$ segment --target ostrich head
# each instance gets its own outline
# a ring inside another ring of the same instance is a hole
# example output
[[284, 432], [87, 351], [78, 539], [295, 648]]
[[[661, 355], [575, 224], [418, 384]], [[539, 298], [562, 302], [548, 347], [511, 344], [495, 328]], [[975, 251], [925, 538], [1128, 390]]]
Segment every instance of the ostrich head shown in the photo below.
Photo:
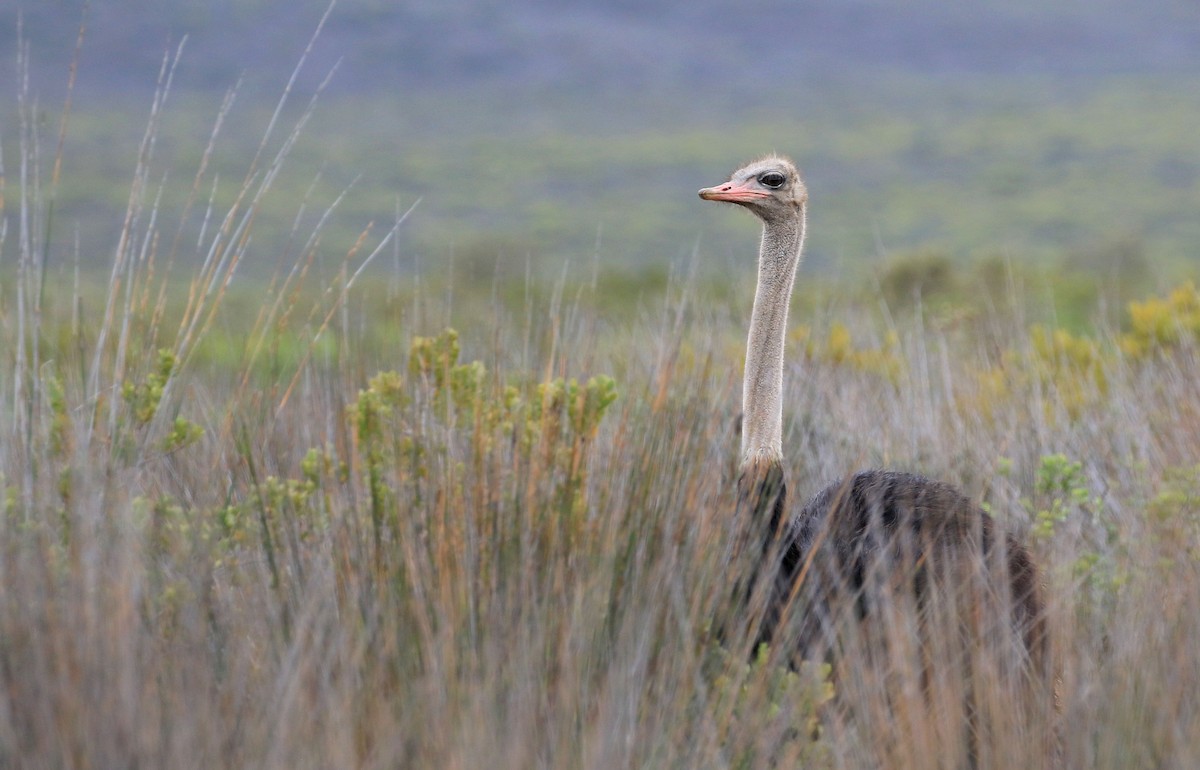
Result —
[[735, 203], [746, 208], [766, 223], [794, 218], [800, 214], [807, 200], [807, 191], [798, 171], [791, 161], [783, 157], [770, 155], [749, 164], [733, 173], [727, 182], [700, 190], [699, 195], [702, 199]]

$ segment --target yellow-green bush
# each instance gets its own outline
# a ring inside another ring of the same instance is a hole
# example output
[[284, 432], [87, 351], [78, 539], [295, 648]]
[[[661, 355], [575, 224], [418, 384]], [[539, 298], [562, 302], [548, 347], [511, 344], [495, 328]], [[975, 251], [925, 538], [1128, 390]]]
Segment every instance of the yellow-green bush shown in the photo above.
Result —
[[1107, 354], [1096, 340], [1073, 334], [1065, 329], [1035, 325], [1030, 330], [1030, 355], [1027, 361], [1032, 373], [1044, 387], [1054, 389], [1058, 395], [1058, 401], [1071, 419], [1076, 419], [1087, 409], [1095, 405], [1106, 395], [1108, 388], [1106, 369]]
[[791, 333], [791, 339], [801, 345], [807, 358], [820, 362], [848, 368], [880, 377], [895, 385], [904, 370], [899, 348], [899, 337], [895, 331], [889, 330], [879, 347], [858, 347], [850, 330], [844, 323], [834, 322], [824, 339], [815, 338], [810, 327], [801, 325]]
[[1166, 297], [1152, 297], [1140, 302], [1136, 301], [1128, 303], [1130, 330], [1119, 338], [1121, 349], [1130, 356], [1139, 357], [1171, 349], [1188, 342], [1194, 344], [1200, 340], [1200, 292], [1192, 281], [1188, 281], [1172, 290]]

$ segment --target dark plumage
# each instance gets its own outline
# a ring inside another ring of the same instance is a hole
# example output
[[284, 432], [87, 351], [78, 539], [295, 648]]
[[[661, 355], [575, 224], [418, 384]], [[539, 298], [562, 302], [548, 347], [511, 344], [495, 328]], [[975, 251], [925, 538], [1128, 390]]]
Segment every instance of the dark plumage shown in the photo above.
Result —
[[930, 586], [931, 572], [942, 571], [942, 590], [969, 585], [972, 579], [1002, 583], [1002, 591], [990, 591], [993, 607], [1008, 607], [1007, 620], [998, 619], [997, 628], [1007, 626], [1019, 636], [1035, 669], [1044, 668], [1047, 644], [1036, 568], [1025, 546], [1011, 534], [998, 533], [995, 521], [951, 485], [914, 474], [887, 470], [866, 470], [824, 488], [791, 517], [788, 513], [787, 491], [780, 466], [772, 464], [750, 488], [744, 483], [740, 508], [757, 519], [758, 542], [743, 589], [748, 597], [762, 580], [770, 580], [756, 642], [771, 642], [793, 607], [799, 608], [790, 625], [800, 657], [825, 658], [837, 647], [838, 618], [867, 619], [879, 602], [892, 599], [897, 589], [904, 589], [921, 605]]

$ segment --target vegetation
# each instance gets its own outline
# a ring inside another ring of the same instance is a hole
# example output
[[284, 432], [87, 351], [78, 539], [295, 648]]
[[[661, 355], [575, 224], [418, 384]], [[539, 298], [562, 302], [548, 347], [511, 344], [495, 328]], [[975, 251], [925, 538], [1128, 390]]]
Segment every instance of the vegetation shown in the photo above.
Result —
[[[703, 216], [694, 204], [694, 191], [721, 174], [750, 147], [771, 147], [793, 154], [805, 170], [814, 199], [807, 274], [827, 281], [833, 272], [861, 281], [892, 259], [926, 255], [967, 267], [998, 257], [1054, 273], [1083, 274], [1089, 286], [1142, 293], [1191, 273], [1200, 232], [1194, 213], [1200, 206], [1200, 156], [1183, 126], [1200, 124], [1200, 106], [1193, 81], [1147, 78], [1087, 87], [1060, 105], [1056, 88], [1038, 81], [988, 84], [995, 101], [960, 103], [967, 87], [947, 87], [937, 100], [923, 95], [924, 82], [905, 78], [886, 84], [894, 101], [865, 101], [855, 108], [797, 92], [794, 106], [742, 111], [734, 101], [697, 114], [680, 95], [656, 94], [642, 113], [680, 115], [676, 120], [629, 123], [614, 116], [631, 108], [566, 96], [572, 123], [529, 129], [525, 108], [500, 94], [469, 91], [457, 97], [388, 94], [370, 98], [336, 97], [326, 100], [283, 171], [277, 194], [262, 204], [258, 247], [271, 255], [287, 249], [298, 213], [309, 226], [319, 214], [311, 202], [345, 195], [323, 235], [331, 251], [349, 250], [364, 227], [421, 197], [428, 204], [402, 233], [403, 272], [452, 264], [472, 281], [497, 269], [521, 277], [527, 267], [557, 273], [565, 260], [586, 272], [593, 262], [635, 274], [690, 257], [699, 243], [706, 273], [737, 271], [750, 224], [733, 217]], [[140, 105], [93, 107], [75, 118], [82, 139], [68, 148], [64, 163], [72, 180], [60, 193], [60, 212], [98, 238], [114, 236], [111, 210], [125, 203], [125, 191], [110, 181], [126, 177], [137, 156], [137, 132], [130, 133], [127, 115]], [[169, 141], [158, 148], [164, 169], [195, 167], [221, 96], [184, 93], [164, 118]], [[218, 177], [216, 202], [231, 204], [242, 171], [272, 111], [249, 108], [232, 111], [210, 162]], [[162, 208], [174, 215], [192, 192], [190, 175], [166, 174]], [[275, 268], [273, 258], [246, 266], [261, 276]], [[84, 251], [84, 265], [103, 264], [104, 255]], [[485, 114], [489, 130], [477, 131]]]
[[[749, 659], [714, 642], [710, 625], [726, 585], [736, 458], [736, 412], [748, 290], [654, 272], [631, 301], [628, 275], [499, 275], [492, 284], [461, 286], [434, 274], [377, 270], [408, 225], [401, 210], [388, 226], [362, 227], [340, 252], [323, 229], [342, 212], [317, 190], [301, 207], [273, 269], [244, 282], [241, 262], [257, 252], [273, 201], [297, 144], [287, 123], [272, 124], [228, 191], [200, 153], [180, 168], [189, 189], [170, 218], [154, 181], [160, 112], [153, 115], [113, 238], [77, 247], [115, 255], [100, 286], [62, 257], [59, 166], [26, 99], [20, 108], [18, 165], [39, 172], [5, 176], [0, 339], [0, 764], [16, 767], [864, 767], [957, 767], [967, 747], [948, 739], [918, 693], [890, 701], [814, 662], [790, 672], [768, 648]], [[1044, 290], [1023, 289], [1048, 274], [1003, 261], [965, 270], [922, 255], [875, 286], [841, 294], [804, 287], [790, 349], [785, 441], [800, 495], [856, 466], [890, 465], [955, 481], [1007, 526], [1028, 533], [1045, 575], [1060, 698], [1062, 751], [1070, 765], [1100, 768], [1198, 766], [1200, 756], [1200, 329], [1195, 285], [1145, 295], [1106, 314], [1082, 301], [1078, 317], [1058, 322], [1059, 296], [1073, 295], [1077, 272]], [[1044, 765], [1046, 748], [1011, 724], [997, 724], [978, 748], [982, 767]]]
[[[678, 766], [927, 767], [962, 757], [916, 709], [890, 724], [867, 693], [839, 687], [819, 665], [789, 673], [766, 654], [751, 666], [708, 638], [729, 536], [741, 327], [677, 288], [663, 298], [678, 313], [619, 322], [577, 305], [537, 308], [532, 323], [492, 306], [496, 324], [421, 337], [413, 320], [395, 325], [382, 348], [353, 320], [315, 336], [288, 322], [242, 337], [241, 366], [179, 353], [173, 334], [153, 324], [153, 305], [128, 304], [129, 333], [101, 339], [103, 328], [69, 328], [72, 301], [52, 301], [26, 317], [24, 358], [12, 294], [6, 295], [7, 407], [4, 412], [3, 590], [0, 619], [5, 765], [26, 766], [147, 763], [180, 766]], [[1187, 765], [1199, 758], [1194, 639], [1200, 606], [1199, 336], [1168, 296], [1172, 333], [1084, 338], [1059, 330], [1021, 330], [1009, 316], [987, 319], [1005, 329], [1009, 345], [994, 353], [973, 334], [901, 320], [893, 330], [852, 311], [821, 332], [798, 328], [787, 419], [796, 472], [810, 490], [849, 466], [883, 463], [922, 470], [959, 482], [1008, 525], [1028, 532], [1047, 575], [1067, 757], [1091, 767]], [[1027, 767], [1043, 758], [1023, 736], [1001, 733], [988, 747], [988, 767]], [[281, 292], [287, 316], [324, 295]], [[254, 361], [258, 347], [298, 350], [262, 367]]]
[[[984, 3], [966, 10], [947, 0], [892, 5], [874, 0], [760, 3], [751, 10], [715, 0], [696, 0], [682, 14], [660, 2], [587, 4], [493, 3], [339, 1], [293, 86], [297, 104], [319, 92], [323, 103], [292, 150], [271, 196], [259, 203], [254, 258], [242, 268], [268, 277], [292, 243], [295, 222], [310, 228], [323, 211], [314, 203], [344, 196], [321, 232], [330, 254], [347, 252], [370, 222], [379, 224], [420, 197], [427, 203], [401, 234], [401, 271], [453, 264], [463, 275], [560, 271], [564, 261], [587, 271], [593, 261], [637, 275], [698, 253], [705, 271], [739, 273], [750, 223], [698, 209], [692, 194], [755, 147], [789, 153], [803, 166], [813, 198], [807, 276], [872, 276], [890, 259], [924, 252], [967, 267], [993, 258], [1085, 276], [1084, 286], [1102, 286], [1116, 306], [1194, 274], [1200, 229], [1200, 152], [1188, 127], [1200, 124], [1198, 10], [1176, 2], [1148, 3], [1135, 15], [1117, 0], [1060, 8], [1025, 2]], [[233, 83], [237, 94], [207, 163], [216, 203], [228, 207], [274, 113], [272, 99], [329, 0], [298, 0], [287, 14], [271, 3], [114, 0], [88, 10], [72, 133], [56, 204], [65, 234], [79, 226], [81, 264], [104, 270], [117, 229], [128, 190], [120, 183], [138, 163], [141, 133], [128, 118], [141, 113], [163, 51], [184, 44], [149, 177], [163, 188], [160, 210], [174, 222], [193, 193], [190, 173], [204, 157], [213, 120]], [[59, 5], [33, 4], [21, 10], [34, 61], [31, 115], [54, 127], [75, 31]], [[787, 44], [771, 44], [770, 65], [741, 53], [788, 29]], [[16, 8], [0, 10], [0, 42], [13, 38]], [[5, 159], [20, 157], [11, 121], [1, 137]]]

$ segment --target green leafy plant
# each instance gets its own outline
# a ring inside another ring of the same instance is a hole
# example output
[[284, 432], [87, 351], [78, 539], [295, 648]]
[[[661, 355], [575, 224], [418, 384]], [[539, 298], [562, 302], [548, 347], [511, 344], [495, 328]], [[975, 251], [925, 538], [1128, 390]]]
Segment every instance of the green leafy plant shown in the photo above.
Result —
[[795, 670], [771, 660], [767, 646], [762, 644], [751, 662], [740, 660], [723, 648], [715, 646], [709, 650], [708, 667], [711, 673], [711, 708], [727, 748], [731, 767], [740, 768], [779, 766], [814, 768], [834, 767], [830, 746], [823, 739], [820, 710], [832, 704], [835, 694], [830, 664], [804, 662]]
[[1167, 352], [1189, 341], [1194, 344], [1200, 340], [1200, 291], [1193, 282], [1188, 281], [1173, 289], [1164, 297], [1152, 297], [1142, 301], [1129, 302], [1130, 330], [1120, 337], [1121, 350], [1134, 357], [1142, 357], [1158, 352]]

